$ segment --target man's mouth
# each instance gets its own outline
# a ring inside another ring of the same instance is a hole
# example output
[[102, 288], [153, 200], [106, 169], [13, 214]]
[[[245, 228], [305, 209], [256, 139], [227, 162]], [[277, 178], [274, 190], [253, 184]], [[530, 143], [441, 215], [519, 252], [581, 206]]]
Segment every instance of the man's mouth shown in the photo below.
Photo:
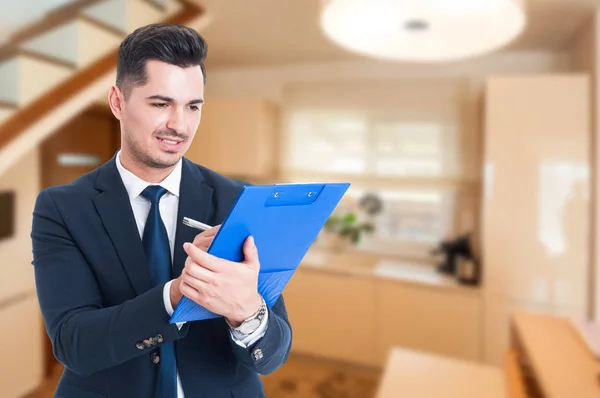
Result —
[[165, 138], [157, 137], [159, 140], [163, 142], [171, 145], [175, 145], [180, 143], [184, 141], [183, 140], [179, 140], [175, 139]]
[[162, 149], [168, 152], [176, 152], [180, 150], [181, 150], [184, 140], [180, 139], [181, 138], [167, 137], [156, 137], [159, 142]]

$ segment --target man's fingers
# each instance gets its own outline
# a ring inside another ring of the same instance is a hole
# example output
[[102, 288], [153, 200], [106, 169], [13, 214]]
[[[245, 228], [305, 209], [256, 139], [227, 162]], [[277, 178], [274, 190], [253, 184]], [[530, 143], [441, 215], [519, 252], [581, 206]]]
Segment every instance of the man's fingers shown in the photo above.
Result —
[[197, 264], [191, 263], [186, 266], [186, 273], [184, 277], [186, 281], [190, 281], [193, 279], [201, 281], [208, 284], [215, 285], [217, 278], [216, 274], [212, 271]]
[[197, 235], [196, 236], [192, 244], [200, 248], [205, 251], [207, 251], [214, 238], [220, 227], [220, 225], [218, 225]]
[[214, 237], [220, 228], [220, 225], [217, 225], [207, 230], [202, 232], [196, 236], [196, 238], [201, 237], [209, 238], [210, 237]]
[[200, 234], [194, 238], [194, 239], [192, 243], [193, 245], [198, 246], [204, 242], [208, 241], [210, 239]]
[[202, 237], [198, 236], [193, 240], [193, 245], [199, 248], [204, 251], [207, 251], [213, 239], [212, 237], [206, 238], [208, 237]]
[[204, 290], [202, 287], [202, 282], [198, 282], [197, 287], [192, 284], [188, 283], [183, 279], [180, 286], [180, 290], [183, 295], [191, 299], [195, 302], [199, 303], [205, 295]]
[[259, 264], [258, 251], [252, 236], [249, 236], [244, 243], [243, 249], [245, 257], [244, 263], [249, 267], [257, 271], [259, 270]]
[[205, 231], [207, 235], [205, 236], [215, 236], [218, 231], [219, 230], [221, 225], [220, 224], [215, 226], [214, 227], [209, 229], [210, 230]]
[[183, 244], [184, 250], [193, 261], [199, 265], [211, 271], [216, 272], [222, 272], [223, 270], [225, 260], [216, 257], [206, 252], [192, 244], [187, 242]]

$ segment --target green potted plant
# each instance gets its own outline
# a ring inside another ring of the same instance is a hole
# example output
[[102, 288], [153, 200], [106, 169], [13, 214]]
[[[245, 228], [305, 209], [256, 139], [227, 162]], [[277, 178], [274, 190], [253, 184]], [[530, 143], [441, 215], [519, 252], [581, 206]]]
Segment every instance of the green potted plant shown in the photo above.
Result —
[[356, 213], [350, 211], [343, 214], [342, 215], [334, 214], [327, 220], [324, 227], [325, 231], [334, 237], [333, 250], [340, 250], [346, 247], [350, 244], [357, 244], [365, 233], [371, 233], [374, 229], [373, 223], [365, 222], [359, 222]]

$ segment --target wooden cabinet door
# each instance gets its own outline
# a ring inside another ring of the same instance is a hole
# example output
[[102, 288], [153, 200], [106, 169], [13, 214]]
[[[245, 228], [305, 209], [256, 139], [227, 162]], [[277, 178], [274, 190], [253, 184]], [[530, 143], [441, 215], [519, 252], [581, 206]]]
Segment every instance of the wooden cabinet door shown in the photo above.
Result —
[[275, 151], [276, 130], [278, 126], [277, 110], [275, 105], [263, 100], [253, 99], [209, 99], [203, 106], [201, 122], [199, 128], [186, 156], [193, 161], [231, 178], [271, 177], [274, 173], [275, 163]]
[[367, 365], [375, 365], [374, 312], [375, 283], [373, 279], [334, 273], [298, 269], [294, 276], [284, 291], [284, 296], [293, 332], [293, 351], [305, 354]]
[[100, 106], [93, 106], [83, 112], [46, 139], [40, 146], [40, 153], [42, 164], [42, 188], [58, 185], [66, 184], [87, 173], [111, 159], [120, 146], [120, 128], [119, 123], [112, 114], [109, 108]]
[[597, 246], [600, 234], [594, 233], [594, 241], [590, 240], [591, 226], [598, 223], [598, 210], [594, 218], [591, 205], [598, 202], [597, 193], [590, 195], [591, 189], [598, 190], [598, 182], [592, 183], [593, 170], [591, 166], [592, 156], [599, 157], [591, 142], [589, 77], [584, 75], [551, 74], [528, 76], [495, 76], [487, 79], [485, 93], [485, 173], [482, 209], [482, 239], [485, 279], [485, 317], [484, 326], [486, 363], [500, 365], [508, 344], [509, 328], [508, 315], [514, 309], [533, 309], [551, 314], [585, 318], [588, 312], [590, 295], [590, 253], [592, 245]]
[[480, 357], [481, 298], [479, 296], [412, 285], [395, 281], [382, 281], [378, 281], [375, 304], [377, 309], [376, 333], [378, 361], [383, 364], [393, 346], [408, 348], [443, 355], [479, 361]]

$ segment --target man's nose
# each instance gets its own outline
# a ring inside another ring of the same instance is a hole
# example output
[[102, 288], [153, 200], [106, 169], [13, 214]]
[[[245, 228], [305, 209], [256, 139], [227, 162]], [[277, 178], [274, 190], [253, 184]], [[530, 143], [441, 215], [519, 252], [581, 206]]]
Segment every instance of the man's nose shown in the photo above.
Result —
[[173, 107], [169, 119], [167, 123], [167, 127], [172, 130], [173, 130], [179, 134], [185, 134], [185, 122], [184, 117], [183, 110]]

